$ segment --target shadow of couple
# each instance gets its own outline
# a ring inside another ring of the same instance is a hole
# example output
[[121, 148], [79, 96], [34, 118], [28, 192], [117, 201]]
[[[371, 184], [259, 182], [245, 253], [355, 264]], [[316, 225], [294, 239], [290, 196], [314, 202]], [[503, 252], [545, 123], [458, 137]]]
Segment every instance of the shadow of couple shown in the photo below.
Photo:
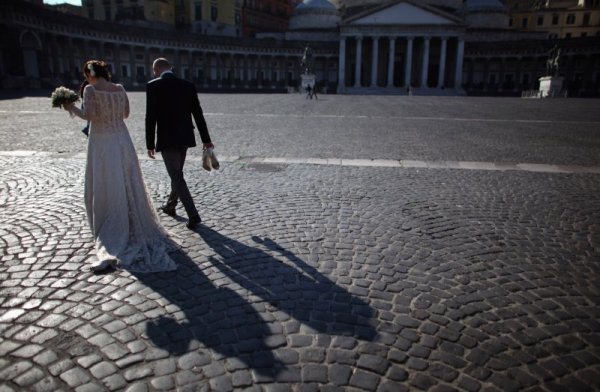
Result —
[[250, 237], [257, 246], [249, 246], [202, 225], [194, 230], [215, 253], [206, 262], [199, 264], [182, 251], [172, 256], [180, 265], [177, 271], [158, 274], [135, 274], [140, 281], [168, 301], [171, 307], [169, 316], [161, 316], [147, 324], [146, 333], [154, 344], [174, 355], [182, 355], [191, 351], [190, 344], [194, 340], [226, 358], [236, 358], [259, 374], [274, 377], [285, 368], [285, 360], [276, 357], [275, 350], [288, 346], [286, 335], [298, 333], [350, 336], [362, 340], [373, 340], [377, 333], [371, 322], [375, 312], [365, 301], [356, 297], [324, 276], [314, 267], [268, 238]]

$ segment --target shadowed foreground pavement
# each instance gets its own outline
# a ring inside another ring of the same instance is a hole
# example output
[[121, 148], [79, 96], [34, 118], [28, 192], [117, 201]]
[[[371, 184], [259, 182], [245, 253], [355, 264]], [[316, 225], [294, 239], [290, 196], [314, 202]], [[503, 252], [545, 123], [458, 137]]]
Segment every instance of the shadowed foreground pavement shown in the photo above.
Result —
[[[600, 174], [593, 171], [470, 170], [444, 167], [443, 161], [467, 159], [459, 154], [479, 154], [480, 161], [493, 152], [464, 151], [460, 140], [444, 139], [437, 142], [451, 146], [446, 155], [393, 156], [369, 146], [368, 134], [361, 140], [365, 156], [354, 156], [351, 142], [327, 140], [340, 154], [327, 156], [324, 149], [304, 158], [368, 158], [437, 160], [438, 167], [332, 164], [237, 158], [219, 133], [222, 123], [216, 122], [212, 136], [224, 152], [221, 171], [207, 174], [193, 155], [186, 167], [187, 179], [204, 221], [194, 232], [185, 229], [183, 208], [176, 219], [161, 214], [162, 223], [182, 244], [177, 272], [142, 275], [120, 270], [95, 276], [83, 268], [94, 256], [83, 204], [84, 141], [78, 133], [79, 122], [70, 125], [77, 138], [61, 140], [70, 153], [57, 153], [52, 140], [31, 152], [16, 152], [5, 141], [0, 157], [0, 391], [103, 391], [107, 390], [256, 391], [394, 391], [417, 390], [447, 391], [600, 390]], [[536, 139], [540, 150], [558, 152], [542, 160], [517, 140], [503, 142], [493, 125], [483, 130], [461, 121], [464, 134], [486, 131], [498, 146], [508, 146], [520, 160], [506, 158], [499, 147], [489, 161], [579, 165], [597, 170], [599, 164], [593, 154], [600, 141], [595, 117], [571, 132], [585, 132], [589, 154], [574, 155], [548, 139]], [[148, 188], [157, 207], [168, 196], [169, 184], [162, 161], [140, 160]], [[270, 151], [266, 140], [253, 155], [240, 145], [238, 155], [300, 157], [297, 146]], [[277, 129], [270, 116], [254, 115], [256, 139], [265, 140]], [[42, 134], [49, 120], [35, 114], [27, 132]], [[387, 143], [411, 144], [411, 138], [390, 128]], [[579, 138], [564, 136], [566, 146], [580, 144]], [[15, 101], [1, 101], [0, 109], [13, 105]], [[9, 133], [6, 123], [0, 127], [3, 136]], [[504, 127], [510, 132], [512, 124], [506, 117]], [[16, 118], [5, 109], [4, 119]], [[427, 127], [414, 132], [427, 134]], [[142, 104], [133, 96], [133, 106]]]

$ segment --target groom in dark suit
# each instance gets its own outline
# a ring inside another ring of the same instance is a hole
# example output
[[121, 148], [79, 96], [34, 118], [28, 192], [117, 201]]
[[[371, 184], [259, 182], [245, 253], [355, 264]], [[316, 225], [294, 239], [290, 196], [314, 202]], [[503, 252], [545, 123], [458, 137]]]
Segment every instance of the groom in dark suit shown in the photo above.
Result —
[[178, 198], [182, 202], [188, 216], [187, 228], [193, 229], [201, 220], [183, 175], [183, 169], [188, 148], [196, 146], [192, 115], [198, 128], [204, 149], [213, 147], [199, 101], [195, 86], [190, 82], [176, 77], [173, 73], [170, 63], [165, 58], [158, 58], [153, 63], [153, 74], [157, 78], [147, 83], [146, 94], [146, 141], [149, 157], [155, 159], [155, 152], [161, 152], [166, 168], [171, 180], [171, 192], [165, 205], [159, 208], [168, 215], [174, 216]]

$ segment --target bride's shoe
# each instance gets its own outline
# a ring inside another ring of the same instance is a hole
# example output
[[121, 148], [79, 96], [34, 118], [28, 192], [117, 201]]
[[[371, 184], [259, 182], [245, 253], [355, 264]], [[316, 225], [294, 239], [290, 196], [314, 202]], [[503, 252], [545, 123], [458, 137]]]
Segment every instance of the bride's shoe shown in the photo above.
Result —
[[93, 272], [98, 272], [103, 271], [109, 268], [109, 267], [113, 267], [117, 264], [115, 260], [109, 260], [105, 259], [94, 263], [90, 266], [90, 270]]

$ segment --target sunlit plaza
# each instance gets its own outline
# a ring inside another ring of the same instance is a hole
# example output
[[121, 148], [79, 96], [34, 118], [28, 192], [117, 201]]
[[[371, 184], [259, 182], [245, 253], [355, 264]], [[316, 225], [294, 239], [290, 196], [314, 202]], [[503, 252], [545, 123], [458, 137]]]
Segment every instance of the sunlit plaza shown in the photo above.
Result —
[[[202, 169], [199, 148], [192, 149], [184, 171], [204, 222], [194, 232], [186, 229], [183, 209], [174, 218], [161, 214], [160, 221], [181, 244], [176, 272], [138, 275], [121, 269], [96, 276], [84, 268], [95, 258], [82, 200], [87, 138], [81, 132], [84, 123], [60, 109], [51, 109], [49, 96], [12, 96], [0, 101], [0, 388], [5, 391], [36, 390], [339, 390], [395, 391], [412, 390], [593, 390], [599, 388], [598, 262], [600, 254], [600, 139], [597, 100], [446, 97], [410, 97], [322, 95], [312, 101], [303, 94], [200, 94], [200, 99], [222, 168], [210, 173]], [[144, 126], [145, 94], [129, 93], [132, 111], [126, 122], [140, 158], [144, 178], [154, 204], [159, 207], [169, 193], [169, 181], [162, 162], [145, 159]]]

